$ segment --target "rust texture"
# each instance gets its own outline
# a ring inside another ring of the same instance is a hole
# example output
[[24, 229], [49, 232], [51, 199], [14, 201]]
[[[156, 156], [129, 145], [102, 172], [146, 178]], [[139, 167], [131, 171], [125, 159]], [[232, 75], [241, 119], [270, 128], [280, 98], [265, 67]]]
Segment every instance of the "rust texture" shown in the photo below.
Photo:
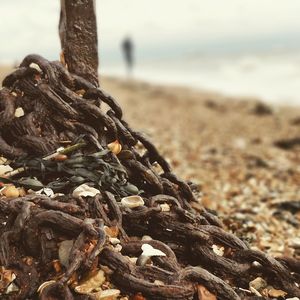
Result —
[[[249, 282], [258, 276], [262, 277], [273, 287], [288, 292], [287, 297], [300, 297], [300, 288], [294, 283], [300, 280], [299, 262], [289, 257], [274, 258], [262, 252], [252, 250], [248, 244], [224, 229], [220, 219], [200, 205], [196, 198], [194, 187], [177, 177], [166, 160], [148, 138], [131, 128], [123, 118], [122, 110], [117, 101], [94, 84], [79, 76], [71, 73], [58, 62], [51, 62], [37, 55], [29, 55], [22, 62], [20, 68], [5, 78], [0, 93], [0, 154], [10, 159], [12, 167], [21, 167], [17, 163], [22, 158], [22, 166], [26, 166], [26, 172], [12, 177], [14, 183], [23, 186], [20, 177], [25, 176], [35, 176], [46, 185], [53, 179], [58, 182], [63, 177], [65, 186], [54, 186], [65, 195], [53, 198], [43, 195], [30, 194], [14, 199], [0, 198], [0, 216], [2, 221], [0, 227], [0, 265], [16, 273], [16, 284], [21, 288], [18, 293], [3, 299], [93, 299], [93, 296], [76, 294], [71, 283], [74, 276], [80, 280], [92, 269], [106, 267], [111, 281], [123, 294], [141, 293], [147, 299], [163, 300], [180, 299], [201, 299], [200, 291], [203, 286], [220, 300], [257, 299], [243, 291], [249, 288]], [[96, 163], [100, 163], [106, 171], [112, 167], [122, 172], [119, 178], [137, 187], [145, 205], [134, 208], [124, 207], [121, 203], [121, 194], [125, 192], [112, 185], [99, 185], [100, 194], [93, 197], [77, 198], [72, 197], [72, 180], [94, 183], [111, 179], [104, 176], [94, 179]], [[85, 147], [74, 152], [64, 160], [42, 161], [43, 157], [65, 143], [77, 143], [79, 135], [85, 142]], [[58, 260], [59, 243], [64, 240], [74, 240], [68, 266], [54, 271], [52, 262]], [[143, 244], [147, 244], [167, 254], [161, 257], [152, 257], [150, 263], [142, 264], [140, 260], [136, 263], [128, 258], [141, 256]], [[109, 227], [121, 241], [122, 249], [117, 250], [111, 243], [105, 227]], [[118, 153], [108, 152], [107, 145], [117, 140], [123, 149]], [[38, 295], [37, 287], [47, 280], [55, 280]], [[13, 114], [16, 107], [22, 107], [26, 115], [18, 118]], [[213, 244], [224, 248], [224, 255], [219, 255], [213, 251]], [[101, 102], [105, 102], [109, 108], [107, 112], [100, 106]], [[167, 204], [170, 210], [163, 210], [161, 204]], [[150, 240], [141, 239], [144, 235], [152, 236]], [[104, 160], [94, 155], [101, 152]], [[76, 177], [70, 172], [75, 169]], [[31, 64], [39, 65], [40, 70]]]
[[62, 50], [65, 61], [70, 72], [74, 73], [88, 80], [98, 86], [98, 49], [97, 30], [95, 6], [95, 0], [61, 0], [61, 10], [59, 26], [59, 30]]

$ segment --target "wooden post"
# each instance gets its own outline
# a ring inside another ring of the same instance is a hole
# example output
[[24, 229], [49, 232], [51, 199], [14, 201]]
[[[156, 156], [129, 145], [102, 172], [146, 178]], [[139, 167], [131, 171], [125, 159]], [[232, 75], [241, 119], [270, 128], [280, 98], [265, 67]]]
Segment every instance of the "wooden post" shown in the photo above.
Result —
[[95, 0], [61, 0], [61, 9], [59, 27], [59, 31], [63, 55], [69, 71], [86, 79], [97, 86], [99, 85], [98, 80], [98, 49], [97, 30], [95, 6]]

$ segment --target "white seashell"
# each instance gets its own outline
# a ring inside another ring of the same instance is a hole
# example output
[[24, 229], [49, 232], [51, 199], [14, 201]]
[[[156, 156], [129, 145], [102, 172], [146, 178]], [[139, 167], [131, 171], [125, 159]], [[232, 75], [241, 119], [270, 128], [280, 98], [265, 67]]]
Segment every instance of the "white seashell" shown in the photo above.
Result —
[[49, 280], [51, 281], [46, 281], [40, 285], [37, 291], [39, 293], [41, 293], [44, 288], [52, 284], [56, 283], [56, 281], [54, 280]]
[[0, 165], [0, 176], [2, 176], [6, 174], [4, 173], [10, 172], [14, 169], [12, 168], [8, 165]]
[[74, 198], [85, 197], [89, 197], [87, 196], [93, 197], [98, 194], [100, 194], [100, 191], [98, 189], [91, 187], [86, 184], [82, 184], [75, 189], [74, 190], [72, 194], [72, 195]]
[[34, 69], [41, 73], [42, 73], [42, 71], [39, 65], [35, 63], [31, 63], [29, 66], [29, 67]]
[[147, 244], [143, 244], [141, 248], [143, 251], [142, 255], [145, 256], [151, 257], [154, 256], [166, 256], [166, 254], [160, 250], [153, 248], [151, 245]]
[[59, 245], [59, 249], [58, 251], [59, 259], [60, 263], [67, 268], [69, 265], [69, 260], [70, 252], [73, 246], [74, 241], [72, 240], [64, 240], [66, 241], [62, 241]]
[[13, 282], [7, 287], [7, 288], [5, 292], [5, 294], [9, 294], [14, 292], [18, 292], [20, 290], [18, 286]]
[[19, 118], [25, 115], [25, 113], [22, 107], [18, 107], [17, 109], [16, 107], [15, 113], [15, 117]]
[[89, 276], [89, 278], [81, 283], [77, 286], [76, 286], [74, 290], [78, 293], [83, 294], [88, 294], [100, 288], [101, 286], [105, 281], [106, 280], [104, 271], [103, 270], [99, 270], [95, 273], [92, 274], [94, 275]]
[[160, 204], [160, 205], [162, 212], [169, 212], [170, 210], [170, 205], [166, 203], [162, 203], [164, 204]]
[[109, 238], [110, 243], [113, 245], [115, 245], [120, 244], [120, 240], [117, 238]]
[[139, 196], [135, 195], [134, 196], [130, 196], [122, 198], [121, 201], [122, 206], [129, 208], [135, 208], [141, 206], [143, 206], [145, 204], [143, 199]]
[[43, 194], [49, 197], [54, 197], [54, 193], [52, 189], [50, 188], [43, 188], [39, 190], [34, 193], [41, 195]]

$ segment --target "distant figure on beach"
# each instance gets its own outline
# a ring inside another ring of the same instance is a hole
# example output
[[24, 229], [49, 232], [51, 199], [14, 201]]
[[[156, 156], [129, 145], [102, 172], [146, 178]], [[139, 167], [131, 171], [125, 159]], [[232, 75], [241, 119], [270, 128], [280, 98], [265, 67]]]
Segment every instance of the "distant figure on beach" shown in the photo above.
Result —
[[123, 40], [122, 44], [122, 48], [126, 65], [128, 74], [129, 76], [132, 74], [133, 64], [134, 63], [133, 58], [133, 50], [134, 46], [132, 41], [130, 37], [127, 37]]

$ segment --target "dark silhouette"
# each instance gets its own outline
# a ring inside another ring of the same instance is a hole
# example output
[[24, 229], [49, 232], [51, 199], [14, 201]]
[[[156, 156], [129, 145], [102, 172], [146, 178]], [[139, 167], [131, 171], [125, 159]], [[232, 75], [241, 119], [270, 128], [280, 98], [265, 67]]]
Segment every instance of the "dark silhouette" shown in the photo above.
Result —
[[129, 75], [131, 75], [132, 70], [134, 62], [133, 59], [133, 50], [134, 46], [132, 41], [130, 37], [126, 37], [123, 41], [122, 44], [122, 48], [126, 65], [127, 69]]

